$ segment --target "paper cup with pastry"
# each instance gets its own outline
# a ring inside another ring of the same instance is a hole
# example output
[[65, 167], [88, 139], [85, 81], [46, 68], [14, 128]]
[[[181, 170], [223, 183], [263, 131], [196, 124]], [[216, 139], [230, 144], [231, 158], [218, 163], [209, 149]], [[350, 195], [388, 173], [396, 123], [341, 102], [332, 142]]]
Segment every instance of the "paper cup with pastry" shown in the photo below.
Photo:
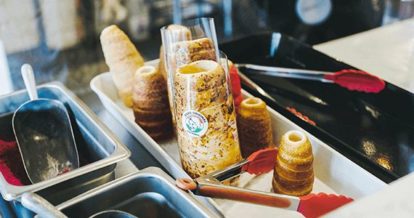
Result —
[[208, 60], [200, 60], [182, 66], [178, 68], [173, 79], [174, 89], [174, 102], [176, 110], [176, 128], [180, 152], [181, 161], [184, 169], [191, 177], [199, 177], [233, 164], [241, 159], [241, 153], [238, 138], [235, 109], [228, 78], [228, 72], [227, 59], [219, 59], [219, 62]]
[[[171, 94], [173, 85], [171, 80], [179, 67], [186, 64], [199, 60], [209, 60], [218, 61], [218, 56], [219, 58], [217, 39], [215, 30], [214, 21], [212, 18], [199, 18], [185, 21], [181, 25], [172, 24], [161, 28], [162, 44], [162, 48], [160, 54], [162, 54], [161, 61], [164, 65], [164, 69], [168, 79], [167, 81], [170, 105], [174, 111], [173, 105], [174, 106], [172, 99], [173, 94]], [[174, 112], [173, 114], [173, 120], [175, 123]]]

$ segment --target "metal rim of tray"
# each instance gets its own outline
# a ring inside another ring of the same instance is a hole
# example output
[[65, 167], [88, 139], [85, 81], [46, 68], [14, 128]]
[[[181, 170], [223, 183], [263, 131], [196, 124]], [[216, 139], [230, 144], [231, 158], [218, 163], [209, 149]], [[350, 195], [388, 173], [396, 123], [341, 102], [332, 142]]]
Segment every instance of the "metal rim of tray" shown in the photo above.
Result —
[[148, 176], [156, 178], [161, 180], [167, 184], [170, 188], [176, 190], [179, 195], [184, 198], [188, 201], [192, 203], [194, 207], [201, 210], [204, 213], [205, 217], [217, 217], [217, 215], [212, 213], [207, 209], [205, 205], [202, 204], [198, 201], [193, 198], [189, 193], [177, 188], [174, 184], [174, 180], [163, 171], [156, 167], [149, 167], [134, 173], [131, 173], [122, 177], [102, 185], [83, 193], [79, 195], [56, 206], [55, 206], [58, 210], [62, 211], [72, 206], [85, 200], [93, 197], [103, 192], [105, 192], [122, 184], [133, 180], [137, 177], [141, 177]]
[[[127, 147], [121, 143], [117, 137], [109, 130], [91, 110], [88, 106], [84, 103], [73, 93], [69, 90], [60, 82], [52, 82], [43, 85], [37, 86], [38, 89], [45, 88], [50, 88], [59, 90], [64, 95], [70, 99], [79, 106], [80, 112], [91, 120], [93, 120], [99, 131], [103, 132], [114, 145], [115, 143], [115, 150], [107, 157], [91, 163], [69, 172], [48, 180], [33, 184], [24, 186], [17, 186], [9, 184], [0, 172], [0, 191], [4, 199], [8, 201], [14, 200], [18, 198], [25, 192], [35, 192], [57, 184], [82, 175], [118, 162], [127, 158], [132, 154]], [[1, 96], [2, 97], [8, 97], [24, 93], [27, 90], [21, 90]]]

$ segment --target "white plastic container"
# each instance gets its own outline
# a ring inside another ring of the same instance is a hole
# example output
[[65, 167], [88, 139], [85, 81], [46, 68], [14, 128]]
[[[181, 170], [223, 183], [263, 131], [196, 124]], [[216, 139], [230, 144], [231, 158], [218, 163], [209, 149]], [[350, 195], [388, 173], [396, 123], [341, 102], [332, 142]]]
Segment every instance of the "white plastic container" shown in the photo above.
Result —
[[[269, 107], [268, 108], [272, 121], [274, 142], [279, 143], [282, 135], [289, 130], [298, 130], [306, 133], [312, 143], [314, 158], [314, 164], [315, 180], [313, 192], [321, 192], [341, 194], [357, 199], [375, 193], [388, 185], [382, 181], [342, 155], [291, 121]], [[180, 165], [179, 153], [177, 143], [175, 139], [159, 144], [146, 134], [144, 130], [135, 123], [132, 109], [125, 107], [118, 96], [116, 89], [109, 73], [104, 73], [95, 77], [91, 82], [91, 88], [98, 96], [107, 110], [135, 137], [140, 141], [143, 145], [163, 166], [173, 177], [177, 178], [188, 177]], [[257, 205], [226, 200], [210, 200], [210, 204], [215, 206], [219, 211], [227, 217], [301, 217], [302, 215], [297, 212]], [[244, 188], [249, 188], [270, 191], [271, 185], [271, 172], [256, 179], [251, 183], [244, 184]], [[146, 64], [157, 64], [158, 61], [151, 61]], [[243, 96], [249, 96], [248, 92], [243, 92]]]

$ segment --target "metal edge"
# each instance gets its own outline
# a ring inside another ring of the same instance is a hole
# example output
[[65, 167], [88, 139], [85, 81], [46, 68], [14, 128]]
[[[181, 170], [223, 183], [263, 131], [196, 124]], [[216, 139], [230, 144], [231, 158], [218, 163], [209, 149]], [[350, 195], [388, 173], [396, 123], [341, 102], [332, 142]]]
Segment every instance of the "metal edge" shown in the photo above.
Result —
[[[83, 175], [96, 169], [105, 167], [116, 163], [129, 157], [131, 153], [116, 137], [107, 127], [103, 125], [99, 118], [74, 94], [69, 90], [60, 82], [53, 82], [37, 86], [38, 89], [43, 88], [52, 88], [60, 90], [65, 95], [76, 103], [80, 108], [82, 113], [91, 120], [94, 120], [97, 128], [108, 136], [109, 140], [117, 146], [110, 156], [74, 170], [66, 174], [61, 175], [46, 181], [24, 186], [17, 186], [9, 184], [0, 172], [0, 191], [4, 199], [8, 201], [14, 200], [20, 197], [21, 194], [28, 191], [35, 192], [49, 187], [73, 178]], [[0, 98], [3, 97], [17, 95], [27, 91], [25, 90], [17, 90], [19, 91], [0, 96]], [[9, 189], [9, 193], [5, 191]]]
[[146, 176], [151, 177], [155, 177], [165, 182], [168, 186], [176, 191], [180, 196], [184, 198], [188, 201], [194, 204], [195, 207], [199, 209], [204, 213], [204, 217], [221, 217], [216, 214], [211, 213], [204, 205], [200, 203], [196, 200], [190, 197], [189, 193], [175, 187], [174, 181], [170, 176], [160, 169], [156, 167], [149, 167], [137, 172], [132, 173], [120, 178], [97, 187], [82, 194], [69, 200], [62, 203], [56, 206], [57, 209], [62, 211], [67, 208], [99, 194], [115, 187], [124, 183], [128, 183], [128, 182], [137, 178], [138, 177], [144, 177]]
[[[103, 76], [109, 75], [108, 72], [97, 76], [91, 80], [91, 86], [92, 90], [96, 93], [101, 100], [101, 102], [105, 105], [108, 103], [115, 111], [116, 109], [117, 114], [112, 111], [107, 109], [113, 116], [119, 120], [122, 120], [121, 125], [125, 127], [128, 131], [130, 133], [137, 139], [141, 142], [144, 140], [149, 143], [141, 143], [163, 166], [167, 170], [176, 177], [185, 177], [190, 178], [181, 167], [173, 166], [169, 163], [176, 163], [174, 159], [163, 150], [156, 141], [155, 141], [148, 135], [145, 132], [139, 125], [133, 125], [122, 115], [123, 113], [115, 103], [104, 93], [100, 89], [96, 87], [95, 83]], [[136, 133], [136, 128], [139, 130], [139, 134]], [[160, 161], [164, 159], [167, 161]], [[156, 144], [158, 146], [152, 146]]]
[[62, 90], [64, 94], [65, 94], [70, 98], [74, 100], [80, 107], [82, 109], [81, 112], [91, 119], [94, 120], [99, 130], [107, 135], [110, 140], [116, 145], [117, 145], [115, 150], [114, 151], [109, 157], [114, 156], [123, 155], [124, 159], [128, 158], [131, 154], [129, 150], [124, 144], [120, 143], [120, 139], [105, 125], [104, 125], [100, 119], [82, 100], [72, 92], [63, 85], [62, 83], [58, 82], [55, 82], [48, 84], [48, 86], [52, 86], [54, 85]]
[[[19, 106], [15, 111], [12, 118], [12, 126], [14, 134], [16, 137], [15, 122], [16, 112], [20, 110], [25, 105], [31, 102], [36, 101], [49, 101], [54, 102], [59, 105], [59, 107], [64, 107], [65, 117], [67, 119], [70, 130], [71, 138], [72, 139], [74, 144], [74, 148], [76, 155], [77, 160], [76, 163], [76, 167], [79, 168], [80, 164], [79, 157], [79, 153], [77, 147], [78, 147], [75, 138], [73, 130], [72, 123], [70, 122], [70, 118], [68, 112], [62, 102], [59, 101], [54, 99], [38, 98], [34, 100], [27, 101]], [[17, 145], [18, 148], [20, 153], [21, 159], [24, 160], [24, 155], [22, 151], [21, 146], [19, 146], [19, 138], [15, 137]], [[24, 162], [25, 161], [23, 161], [24, 167], [27, 175], [31, 183], [32, 182], [33, 183], [32, 179], [29, 174], [26, 166]]]

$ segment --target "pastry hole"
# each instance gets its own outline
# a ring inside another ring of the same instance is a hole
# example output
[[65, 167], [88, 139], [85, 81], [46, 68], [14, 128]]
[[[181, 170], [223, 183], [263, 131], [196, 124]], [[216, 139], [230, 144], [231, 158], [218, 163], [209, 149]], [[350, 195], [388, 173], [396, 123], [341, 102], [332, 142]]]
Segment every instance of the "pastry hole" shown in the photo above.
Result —
[[264, 112], [262, 111], [266, 109], [266, 104], [259, 98], [254, 97], [250, 97], [242, 101], [241, 106], [243, 109], [254, 110], [256, 112]]
[[297, 135], [299, 134], [292, 133], [294, 134], [289, 135], [289, 140], [295, 142], [301, 141], [302, 140], [301, 136]]
[[145, 75], [146, 74], [150, 74], [154, 72], [155, 70], [156, 69], [152, 66], [144, 66], [138, 69], [138, 73], [141, 74]]
[[260, 104], [261, 103], [261, 99], [257, 98], [249, 98], [245, 100], [245, 104], [252, 105]]
[[184, 74], [193, 74], [203, 72], [205, 71], [205, 69], [198, 66], [193, 65], [190, 65], [186, 66], [182, 68], [181, 68], [180, 72]]
[[301, 143], [305, 141], [305, 136], [302, 132], [296, 131], [290, 131], [289, 133], [288, 131], [287, 139], [292, 143]]
[[208, 60], [199, 60], [201, 61], [197, 61], [190, 64], [185, 65], [180, 68], [179, 69], [179, 73], [186, 74], [192, 74], [201, 73], [205, 72], [210, 71], [216, 68], [218, 64], [214, 61]]

